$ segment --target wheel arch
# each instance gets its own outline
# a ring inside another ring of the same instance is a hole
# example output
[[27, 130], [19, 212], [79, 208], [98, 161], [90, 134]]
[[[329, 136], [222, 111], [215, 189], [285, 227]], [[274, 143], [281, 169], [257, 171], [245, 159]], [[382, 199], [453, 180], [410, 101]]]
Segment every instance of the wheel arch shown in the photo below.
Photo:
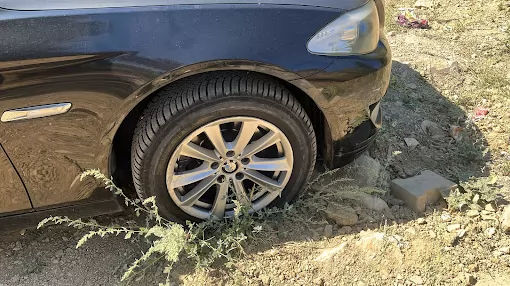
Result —
[[234, 61], [214, 61], [185, 66], [162, 75], [142, 87], [126, 101], [129, 106], [120, 108], [124, 111], [117, 122], [117, 128], [111, 128], [110, 133], [112, 138], [108, 164], [108, 173], [114, 177], [121, 187], [132, 182], [130, 166], [130, 151], [135, 127], [143, 111], [154, 97], [161, 89], [168, 88], [184, 79], [189, 79], [193, 77], [198, 77], [206, 73], [212, 73], [220, 71], [235, 71], [246, 72], [268, 76], [283, 84], [296, 98], [303, 107], [312, 121], [317, 137], [318, 154], [325, 156], [330, 135], [329, 126], [323, 112], [320, 107], [321, 101], [320, 92], [304, 78], [293, 72], [288, 71], [276, 66], [258, 62], [238, 60]]

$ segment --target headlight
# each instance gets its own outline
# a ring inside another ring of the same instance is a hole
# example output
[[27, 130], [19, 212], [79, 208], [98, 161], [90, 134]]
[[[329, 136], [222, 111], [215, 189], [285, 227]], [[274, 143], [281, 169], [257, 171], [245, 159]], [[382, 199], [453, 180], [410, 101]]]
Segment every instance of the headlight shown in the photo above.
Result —
[[366, 54], [375, 50], [379, 40], [379, 21], [377, 9], [373, 0], [359, 8], [347, 12], [327, 25], [313, 36], [309, 41], [307, 45], [308, 51], [313, 54], [331, 56], [353, 55]]

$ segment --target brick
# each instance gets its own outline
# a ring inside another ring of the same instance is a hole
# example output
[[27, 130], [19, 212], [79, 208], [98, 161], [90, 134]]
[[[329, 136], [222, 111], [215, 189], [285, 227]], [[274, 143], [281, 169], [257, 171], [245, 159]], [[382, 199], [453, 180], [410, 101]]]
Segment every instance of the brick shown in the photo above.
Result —
[[424, 212], [427, 206], [436, 204], [444, 197], [448, 196], [450, 191], [457, 188], [457, 184], [429, 170], [421, 171], [421, 174], [417, 176], [405, 179], [395, 179], [391, 182], [390, 187], [393, 194], [400, 199], [404, 201], [407, 206], [411, 209], [418, 212]]

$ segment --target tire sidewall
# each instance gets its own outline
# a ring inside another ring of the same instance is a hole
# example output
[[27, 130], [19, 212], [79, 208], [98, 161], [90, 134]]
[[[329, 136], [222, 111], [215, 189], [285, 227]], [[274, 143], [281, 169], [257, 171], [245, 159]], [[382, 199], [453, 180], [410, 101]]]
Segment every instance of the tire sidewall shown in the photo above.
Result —
[[187, 220], [197, 221], [200, 220], [187, 214], [176, 205], [169, 195], [166, 184], [166, 174], [169, 160], [180, 143], [190, 134], [200, 127], [219, 119], [238, 116], [253, 117], [261, 119], [271, 123], [280, 129], [288, 139], [292, 147], [294, 159], [292, 174], [280, 197], [274, 200], [268, 207], [281, 206], [293, 200], [303, 187], [307, 180], [314, 163], [314, 140], [310, 135], [308, 129], [303, 120], [285, 105], [266, 98], [239, 96], [231, 96], [210, 100], [187, 108], [166, 122], [156, 133], [146, 153], [145, 159], [142, 164], [141, 180], [147, 197], [155, 196], [160, 213], [164, 216], [182, 223]]

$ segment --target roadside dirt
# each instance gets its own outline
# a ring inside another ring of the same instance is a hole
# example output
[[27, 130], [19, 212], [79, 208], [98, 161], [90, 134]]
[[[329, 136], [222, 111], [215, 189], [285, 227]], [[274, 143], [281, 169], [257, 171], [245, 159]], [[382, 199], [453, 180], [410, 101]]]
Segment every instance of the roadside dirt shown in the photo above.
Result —
[[[383, 102], [384, 127], [374, 147], [352, 165], [324, 177], [311, 188], [310, 194], [326, 189], [339, 192], [337, 202], [350, 208], [360, 218], [357, 224], [347, 227], [339, 226], [324, 213], [328, 202], [306, 198], [295, 217], [262, 224], [263, 230], [254, 242], [245, 248], [247, 255], [228, 267], [224, 265], [197, 269], [184, 259], [175, 268], [171, 275], [174, 284], [195, 285], [488, 285], [510, 285], [510, 236], [500, 232], [497, 221], [445, 210], [442, 205], [430, 209], [423, 215], [416, 214], [388, 194], [389, 179], [411, 177], [423, 170], [431, 170], [455, 182], [471, 177], [498, 176], [503, 196], [510, 197], [510, 61], [509, 2], [500, 0], [434, 0], [431, 8], [417, 9], [417, 14], [428, 18], [431, 29], [423, 30], [398, 27], [394, 21], [400, 7], [412, 7], [415, 1], [386, 0], [387, 27], [393, 52], [393, 73], [389, 91]], [[0, 285], [117, 285], [124, 270], [147, 247], [143, 241], [131, 241], [116, 237], [93, 239], [80, 249], [75, 249], [76, 242], [85, 232], [61, 226], [53, 226], [44, 229], [5, 233], [0, 236]], [[371, 187], [385, 192], [377, 195], [387, 203], [389, 210], [377, 211], [368, 208], [353, 195], [360, 187]], [[163, 264], [157, 264], [138, 279], [124, 284], [135, 285], [156, 285], [164, 280]], [[125, 216], [110, 216], [97, 219], [105, 223], [126, 220]], [[476, 107], [488, 109], [488, 114], [474, 121]], [[420, 144], [412, 148], [406, 145], [404, 138], [415, 138]], [[460, 139], [453, 139], [450, 126], [458, 126]], [[498, 205], [489, 215], [499, 218], [503, 205]], [[341, 177], [348, 177], [354, 181], [330, 183]], [[466, 232], [460, 234], [456, 224]]]

